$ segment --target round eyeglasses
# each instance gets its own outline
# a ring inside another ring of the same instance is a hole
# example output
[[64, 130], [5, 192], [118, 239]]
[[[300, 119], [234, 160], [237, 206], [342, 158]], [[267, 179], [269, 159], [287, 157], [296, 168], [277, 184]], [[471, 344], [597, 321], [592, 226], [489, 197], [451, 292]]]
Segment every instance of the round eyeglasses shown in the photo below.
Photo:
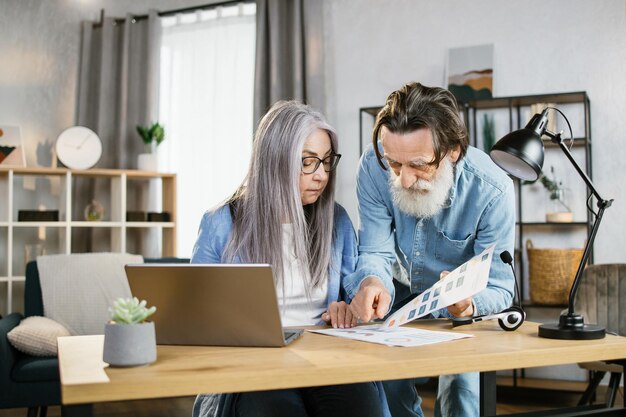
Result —
[[316, 157], [312, 156], [306, 157], [302, 157], [302, 166], [301, 171], [305, 174], [312, 174], [318, 170], [320, 164], [323, 164], [324, 170], [326, 172], [331, 172], [336, 168], [341, 157], [341, 154], [332, 154], [323, 159]]

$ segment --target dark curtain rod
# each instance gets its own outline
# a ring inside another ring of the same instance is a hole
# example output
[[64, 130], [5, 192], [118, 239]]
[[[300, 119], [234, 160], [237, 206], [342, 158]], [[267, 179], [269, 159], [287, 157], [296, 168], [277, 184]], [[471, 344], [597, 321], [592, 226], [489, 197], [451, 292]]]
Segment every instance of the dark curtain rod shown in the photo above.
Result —
[[[228, 6], [237, 4], [242, 3], [254, 3], [256, 0], [227, 0], [219, 2], [177, 9], [161, 12], [157, 13], [159, 17], [170, 16], [175, 15], [181, 13], [190, 12], [200, 10], [208, 10], [224, 6]], [[104, 18], [104, 9], [101, 8], [100, 21], [93, 26], [97, 27], [102, 25]], [[143, 20], [148, 18], [148, 15], [135, 15], [132, 17], [136, 20]], [[120, 18], [115, 20], [116, 23], [123, 23], [126, 19]]]

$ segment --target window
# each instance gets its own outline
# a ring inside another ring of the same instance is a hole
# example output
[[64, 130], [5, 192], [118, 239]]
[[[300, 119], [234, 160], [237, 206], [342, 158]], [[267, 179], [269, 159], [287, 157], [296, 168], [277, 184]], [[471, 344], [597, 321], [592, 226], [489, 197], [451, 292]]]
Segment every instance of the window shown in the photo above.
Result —
[[202, 214], [228, 197], [245, 177], [252, 148], [253, 126], [253, 101], [255, 46], [255, 19], [256, 5], [252, 2], [170, 17], [162, 19], [162, 37], [160, 75], [160, 120], [166, 128], [167, 138], [159, 147], [159, 168], [177, 174], [177, 255], [183, 257], [190, 256]]

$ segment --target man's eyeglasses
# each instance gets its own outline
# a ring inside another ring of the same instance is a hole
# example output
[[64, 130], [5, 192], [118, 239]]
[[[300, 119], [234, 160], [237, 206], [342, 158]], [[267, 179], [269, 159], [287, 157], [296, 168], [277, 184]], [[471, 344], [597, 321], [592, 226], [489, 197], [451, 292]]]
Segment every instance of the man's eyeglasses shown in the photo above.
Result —
[[[438, 168], [437, 164], [433, 162], [423, 162], [417, 163], [413, 162], [407, 164], [408, 167], [419, 171], [425, 173], [430, 173]], [[398, 170], [402, 168], [403, 164], [392, 160], [384, 156], [383, 160], [386, 166], [394, 170]]]
[[323, 159], [312, 156], [306, 157], [302, 157], [302, 169], [301, 169], [304, 174], [311, 174], [317, 171], [320, 165], [323, 163], [324, 171], [329, 172], [333, 171], [337, 166], [341, 156], [340, 154], [332, 154]]

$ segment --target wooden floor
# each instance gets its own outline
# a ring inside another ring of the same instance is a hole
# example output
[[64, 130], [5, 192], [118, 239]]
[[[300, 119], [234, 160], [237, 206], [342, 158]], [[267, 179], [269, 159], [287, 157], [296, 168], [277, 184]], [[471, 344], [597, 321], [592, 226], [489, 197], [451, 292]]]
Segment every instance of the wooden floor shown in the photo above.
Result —
[[[572, 406], [576, 405], [581, 393], [569, 391], [532, 389], [523, 389], [498, 386], [498, 395], [497, 414], [506, 414], [533, 411]], [[180, 398], [98, 404], [94, 405], [94, 416], [101, 417], [190, 417], [194, 399], [193, 397]], [[419, 391], [423, 399], [423, 410], [426, 417], [432, 417], [435, 397], [435, 390], [431, 385]], [[13, 409], [11, 410], [0, 410], [0, 417], [26, 417], [26, 409]], [[48, 411], [48, 417], [57, 417], [61, 416], [60, 407], [50, 407]], [[624, 396], [623, 388], [621, 388], [616, 401], [616, 406], [623, 406]], [[600, 387], [598, 398], [604, 399], [604, 387]]]

